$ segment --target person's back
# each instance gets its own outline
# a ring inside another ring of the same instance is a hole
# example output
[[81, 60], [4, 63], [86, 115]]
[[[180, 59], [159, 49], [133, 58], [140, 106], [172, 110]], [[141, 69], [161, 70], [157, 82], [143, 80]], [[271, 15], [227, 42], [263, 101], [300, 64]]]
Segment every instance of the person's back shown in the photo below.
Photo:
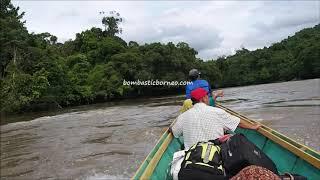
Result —
[[232, 115], [221, 109], [209, 106], [209, 99], [208, 94], [206, 90], [202, 88], [198, 88], [191, 92], [191, 98], [193, 102], [194, 106], [185, 112], [179, 115], [176, 122], [169, 128], [173, 133], [175, 137], [184, 136], [184, 144], [186, 149], [190, 148], [194, 144], [200, 141], [204, 141], [213, 140], [218, 138], [224, 135], [224, 129], [234, 131], [239, 124], [242, 128], [253, 129], [258, 129], [261, 125], [253, 125], [244, 121], [237, 117]]
[[189, 72], [189, 77], [191, 81], [191, 83], [186, 85], [186, 99], [191, 99], [191, 92], [196, 89], [198, 88], [202, 88], [206, 90], [207, 91], [209, 96], [211, 97], [211, 91], [209, 83], [205, 80], [201, 79], [200, 78], [201, 73], [196, 69], [191, 69]]
[[[180, 133], [183, 134], [184, 140], [184, 144], [186, 149], [190, 148], [192, 145], [200, 141], [207, 141], [216, 139], [224, 135], [224, 129], [229, 129], [233, 131], [235, 130], [240, 120], [234, 116], [229, 116], [224, 110], [217, 108], [209, 106], [203, 103], [196, 103], [194, 107], [184, 113], [180, 115], [177, 121], [176, 127], [173, 127], [173, 132], [176, 137], [179, 136]], [[183, 132], [179, 132], [178, 128], [179, 129]]]
[[190, 108], [190, 106], [191, 92], [196, 89], [201, 88], [207, 91], [207, 95], [209, 96], [209, 102], [210, 106], [215, 106], [215, 101], [217, 97], [223, 97], [223, 95], [224, 95], [222, 90], [217, 91], [216, 93], [212, 92], [211, 93], [211, 88], [209, 83], [205, 80], [200, 78], [201, 73], [196, 69], [191, 69], [189, 72], [189, 77], [191, 81], [191, 83], [186, 85], [185, 89], [186, 91], [186, 99], [183, 104], [183, 109], [182, 107], [181, 112], [183, 112], [188, 109]]
[[187, 99], [191, 99], [191, 92], [196, 89], [198, 88], [202, 88], [206, 90], [207, 91], [209, 96], [211, 96], [211, 91], [209, 83], [205, 80], [201, 79], [197, 79], [195, 80], [194, 80], [189, 84], [186, 85], [186, 97]]
[[[200, 143], [209, 141], [210, 140], [214, 140], [224, 135], [224, 128], [233, 131], [239, 126], [242, 128], [253, 129], [258, 129], [261, 125], [253, 125], [240, 119], [240, 118], [234, 116], [221, 109], [209, 106], [209, 101], [208, 92], [202, 88], [197, 88], [191, 92], [191, 99], [194, 106], [190, 109], [179, 115], [174, 124], [169, 127], [169, 130], [173, 133], [175, 137], [183, 136], [186, 155], [181, 158], [180, 165], [178, 162], [173, 166], [175, 171], [179, 167], [179, 173], [173, 176], [182, 179], [227, 179], [223, 172], [224, 170], [221, 163], [219, 165], [220, 160], [215, 158], [214, 154], [219, 153], [220, 148], [208, 143], [198, 146], [198, 142]], [[218, 160], [215, 163], [214, 159]], [[202, 149], [197, 149], [199, 147]]]

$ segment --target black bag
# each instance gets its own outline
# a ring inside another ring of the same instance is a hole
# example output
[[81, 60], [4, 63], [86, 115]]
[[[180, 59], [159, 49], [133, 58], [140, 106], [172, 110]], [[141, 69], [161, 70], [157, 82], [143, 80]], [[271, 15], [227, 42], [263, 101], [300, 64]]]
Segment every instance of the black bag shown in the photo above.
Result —
[[284, 175], [280, 175], [280, 179], [283, 180], [307, 180], [307, 177], [305, 177], [301, 175], [295, 174], [285, 173]]
[[222, 162], [220, 152], [221, 151], [220, 147], [211, 142], [199, 142], [193, 146], [187, 151], [186, 151], [184, 159], [181, 164], [181, 168], [178, 175], [179, 180], [189, 180], [193, 179], [200, 180], [214, 179], [218, 180], [222, 180], [226, 179], [223, 167], [222, 166]]
[[232, 176], [236, 175], [240, 170], [250, 165], [255, 165], [263, 167], [268, 169], [273, 172], [273, 173], [278, 174], [278, 172], [276, 166], [270, 158], [256, 146], [251, 142], [242, 134], [235, 134], [228, 140], [224, 143], [220, 145], [221, 147], [221, 155], [224, 167], [227, 175]]

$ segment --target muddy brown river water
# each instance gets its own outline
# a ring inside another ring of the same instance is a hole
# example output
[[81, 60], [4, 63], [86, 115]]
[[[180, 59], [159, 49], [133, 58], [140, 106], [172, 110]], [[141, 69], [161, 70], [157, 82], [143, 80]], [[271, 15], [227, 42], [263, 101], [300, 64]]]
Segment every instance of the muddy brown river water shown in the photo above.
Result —
[[[31, 113], [17, 116], [3, 117], [2, 121], [14, 121], [16, 122], [1, 126], [1, 167], [0, 171], [1, 179], [89, 179], [129, 179], [156, 143], [159, 137], [178, 114], [183, 95], [166, 97], [134, 100], [112, 103], [108, 103], [71, 108], [56, 112]], [[223, 89], [226, 96], [220, 99], [222, 104], [232, 109], [259, 121], [316, 150], [320, 151], [320, 79], [309, 80], [241, 87]]]

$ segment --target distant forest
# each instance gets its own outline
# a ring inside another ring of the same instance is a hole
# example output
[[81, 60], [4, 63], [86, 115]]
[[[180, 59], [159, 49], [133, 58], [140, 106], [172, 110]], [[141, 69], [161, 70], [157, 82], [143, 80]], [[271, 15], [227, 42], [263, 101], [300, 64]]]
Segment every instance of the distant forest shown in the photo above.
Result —
[[1, 60], [0, 65], [0, 102], [1, 112], [20, 112], [34, 110], [39, 110], [50, 107], [62, 107], [108, 101], [114, 99], [144, 96], [161, 95], [172, 93], [184, 93], [184, 86], [123, 86], [123, 80], [131, 81], [136, 80], [150, 80], [183, 81], [188, 80], [188, 71], [194, 67], [200, 70], [203, 78], [209, 81], [213, 87], [224, 87], [237, 86], [314, 78], [320, 78], [320, 24], [312, 28], [306, 28], [292, 36], [270, 46], [253, 51], [243, 48], [239, 50], [233, 55], [221, 57], [215, 60], [204, 61], [196, 57], [197, 51], [184, 42], [175, 44], [171, 42], [166, 44], [158, 43], [145, 44], [141, 45], [133, 41], [127, 42], [119, 37], [121, 18], [117, 12], [115, 16], [107, 16], [102, 19], [102, 24], [105, 28], [93, 28], [76, 34], [76, 39], [57, 44], [57, 37], [48, 33], [37, 34], [28, 32], [22, 19], [25, 12], [19, 12], [19, 7], [14, 7], [9, 0], [1, 0], [0, 39], [1, 48], [0, 53]]

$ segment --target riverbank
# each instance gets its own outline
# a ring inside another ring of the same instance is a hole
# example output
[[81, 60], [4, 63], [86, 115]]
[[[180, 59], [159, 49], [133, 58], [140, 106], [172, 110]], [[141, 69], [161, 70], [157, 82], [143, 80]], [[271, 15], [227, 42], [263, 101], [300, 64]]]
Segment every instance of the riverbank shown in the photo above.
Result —
[[[64, 106], [62, 106], [56, 102], [50, 103], [34, 104], [34, 108], [30, 107], [24, 111], [20, 112], [13, 113], [15, 112], [7, 113], [9, 112], [0, 112], [1, 120], [0, 125], [2, 125], [15, 122], [19, 122], [21, 118], [18, 117], [24, 116], [29, 117], [29, 119], [40, 117], [43, 115], [49, 114], [52, 115], [62, 113], [70, 112], [70, 109], [78, 109], [87, 108], [91, 106], [109, 106], [128, 103], [146, 101], [150, 99], [156, 99], [161, 98], [159, 99], [181, 96], [183, 100], [183, 98], [185, 93], [183, 89], [177, 92], [173, 91], [174, 92], [163, 92], [159, 94], [155, 95], [149, 94], [150, 95], [131, 96], [115, 98], [107, 100], [102, 100], [94, 102], [83, 104]], [[246, 86], [238, 86], [218, 88], [220, 89], [246, 87], [261, 85], [276, 84], [281, 83], [292, 82], [307, 81], [305, 80], [299, 80], [295, 79], [291, 81], [281, 82], [282, 81], [272, 83], [260, 84], [254, 84]], [[40, 114], [40, 116], [33, 115], [35, 114]], [[317, 80], [315, 79], [308, 79], [311, 80]]]

